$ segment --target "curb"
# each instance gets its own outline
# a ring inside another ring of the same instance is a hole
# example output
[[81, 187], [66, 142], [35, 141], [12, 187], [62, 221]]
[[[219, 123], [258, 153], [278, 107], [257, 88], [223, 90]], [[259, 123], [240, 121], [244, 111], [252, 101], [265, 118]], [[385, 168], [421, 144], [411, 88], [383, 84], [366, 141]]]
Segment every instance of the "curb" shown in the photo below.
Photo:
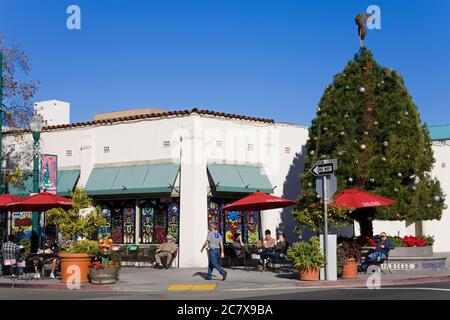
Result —
[[80, 291], [113, 291], [112, 287], [104, 285], [81, 284], [80, 289], [69, 289], [66, 284], [38, 284], [22, 283], [15, 281], [17, 282], [5, 283], [6, 282], [0, 283], [0, 288], [21, 289], [34, 289], [57, 290], [66, 290], [71, 291], [75, 290]]
[[[420, 284], [440, 282], [450, 282], [450, 275], [445, 276], [428, 276], [411, 278], [395, 279], [390, 279], [385, 280], [381, 279], [380, 284], [381, 287], [386, 286], [401, 285], [416, 284]], [[370, 278], [362, 280], [357, 280], [341, 282], [337, 281], [333, 282], [319, 282], [321, 283], [313, 282], [309, 282], [301, 281], [297, 285], [298, 289], [305, 288], [338, 288], [361, 287], [366, 287], [368, 282]]]

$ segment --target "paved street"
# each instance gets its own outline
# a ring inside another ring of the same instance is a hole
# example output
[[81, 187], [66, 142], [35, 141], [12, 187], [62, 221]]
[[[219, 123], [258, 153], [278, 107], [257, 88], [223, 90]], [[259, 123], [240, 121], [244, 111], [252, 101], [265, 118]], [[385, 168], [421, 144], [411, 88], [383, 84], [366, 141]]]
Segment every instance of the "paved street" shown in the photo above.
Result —
[[395, 272], [381, 275], [381, 289], [367, 289], [365, 285], [369, 275], [362, 274], [355, 280], [341, 280], [334, 282], [315, 281], [311, 282], [299, 282], [298, 273], [290, 271], [263, 272], [228, 269], [229, 275], [227, 281], [221, 281], [221, 277], [217, 276], [214, 281], [206, 281], [204, 270], [200, 269], [181, 269], [157, 270], [150, 268], [123, 268], [118, 282], [110, 286], [85, 285], [81, 290], [69, 290], [57, 280], [21, 281], [13, 282], [9, 279], [0, 279], [0, 299], [21, 299], [25, 300], [42, 299], [66, 299], [70, 300], [85, 299], [117, 299], [121, 300], [142, 299], [200, 299], [204, 300], [227, 299], [293, 300], [326, 299], [429, 299], [437, 300], [442, 299], [450, 299], [450, 279], [448, 270], [423, 272]]
[[133, 300], [186, 299], [247, 299], [270, 300], [351, 300], [355, 299], [372, 300], [407, 300], [411, 299], [430, 300], [450, 300], [450, 282], [443, 283], [438, 283], [418, 285], [394, 286], [385, 287], [380, 289], [354, 288], [308, 289], [299, 289], [261, 290], [251, 289], [240, 291], [229, 290], [205, 291], [190, 291], [170, 292], [166, 290], [154, 292], [148, 291], [121, 292], [113, 291], [102, 292], [86, 291], [67, 291], [32, 289], [18, 289], [0, 288], [0, 299], [11, 300], [44, 300], [48, 299], [65, 300]]

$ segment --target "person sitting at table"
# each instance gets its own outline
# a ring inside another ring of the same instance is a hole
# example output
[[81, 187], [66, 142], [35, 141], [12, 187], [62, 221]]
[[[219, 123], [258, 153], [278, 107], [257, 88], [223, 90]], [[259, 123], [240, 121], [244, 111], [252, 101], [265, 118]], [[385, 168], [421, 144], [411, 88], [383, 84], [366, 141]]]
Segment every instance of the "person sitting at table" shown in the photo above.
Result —
[[2, 265], [4, 268], [6, 276], [7, 275], [11, 275], [12, 273], [12, 266], [16, 264], [16, 260], [20, 252], [19, 246], [15, 243], [15, 237], [12, 233], [8, 237], [8, 241], [2, 244], [1, 250], [2, 254]]
[[260, 246], [263, 250], [265, 249], [270, 251], [275, 245], [275, 239], [271, 237], [271, 231], [267, 229], [266, 231], [265, 229], [265, 235], [263, 240]]
[[[155, 251], [155, 259], [156, 261], [153, 267], [159, 269], [161, 269], [166, 268], [166, 269], [170, 268], [171, 264], [176, 252], [177, 252], [177, 247], [172, 236], [167, 234], [166, 238], [166, 242], [161, 245], [160, 248]], [[162, 263], [161, 259], [162, 257], [166, 257], [166, 266], [163, 266]]]
[[45, 259], [41, 256], [34, 257], [33, 262], [35, 273], [34, 279], [40, 279], [40, 274], [39, 269], [44, 267], [45, 264], [50, 264], [51, 268], [50, 278], [55, 279], [56, 277], [54, 273], [59, 262], [59, 259], [57, 255], [59, 249], [57, 244], [53, 238], [48, 238], [44, 246], [44, 250], [41, 251], [40, 254], [46, 254], [51, 255]]
[[362, 271], [366, 271], [370, 263], [376, 261], [383, 261], [387, 259], [389, 254], [390, 249], [391, 250], [395, 248], [392, 242], [387, 238], [387, 234], [385, 232], [381, 232], [379, 237], [376, 241], [376, 246], [374, 250], [369, 251], [365, 257], [365, 258], [361, 263], [361, 267]]
[[264, 250], [260, 255], [262, 262], [264, 265], [266, 259], [267, 259], [271, 260], [266, 262], [266, 267], [269, 267], [269, 261], [274, 262], [278, 259], [282, 258], [286, 255], [289, 244], [287, 242], [285, 233], [280, 233], [279, 236], [278, 240], [275, 246], [274, 251]]
[[249, 253], [249, 248], [243, 243], [241, 234], [238, 232], [237, 231], [234, 235], [233, 240], [232, 247], [234, 251], [237, 258], [241, 255], [244, 250], [248, 255]]

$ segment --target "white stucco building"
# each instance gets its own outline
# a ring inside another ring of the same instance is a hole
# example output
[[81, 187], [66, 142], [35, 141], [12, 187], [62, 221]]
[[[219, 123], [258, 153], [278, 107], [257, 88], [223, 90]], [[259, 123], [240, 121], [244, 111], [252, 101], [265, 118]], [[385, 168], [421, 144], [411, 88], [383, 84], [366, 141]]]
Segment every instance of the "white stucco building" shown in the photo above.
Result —
[[[238, 199], [252, 192], [259, 190], [295, 200], [300, 191], [299, 174], [303, 168], [303, 147], [306, 141], [308, 132], [306, 127], [276, 122], [272, 120], [195, 109], [171, 112], [150, 111], [138, 112], [124, 117], [100, 117], [90, 122], [60, 124], [45, 127], [41, 135], [41, 152], [58, 156], [57, 192], [62, 195], [68, 195], [75, 185], [85, 187], [88, 193], [104, 210], [110, 222], [110, 228], [102, 231], [110, 234], [116, 242], [132, 245], [148, 245], [159, 242], [167, 232], [179, 236], [179, 267], [198, 267], [207, 265], [207, 255], [199, 251], [207, 233], [209, 219], [219, 219], [225, 236], [234, 228], [243, 232], [244, 238], [253, 241], [261, 236], [265, 229], [270, 229], [273, 235], [282, 230], [286, 230], [290, 243], [296, 240], [288, 210], [274, 210], [262, 212], [241, 213], [237, 216], [229, 217], [219, 210], [220, 206]], [[26, 134], [23, 142], [18, 142], [17, 137], [11, 134], [5, 134], [4, 139], [5, 148], [13, 146], [13, 153], [31, 145], [31, 134]], [[31, 178], [20, 188], [11, 186], [9, 192], [15, 194], [28, 194], [31, 190]], [[31, 164], [23, 162], [19, 165], [25, 169]]]

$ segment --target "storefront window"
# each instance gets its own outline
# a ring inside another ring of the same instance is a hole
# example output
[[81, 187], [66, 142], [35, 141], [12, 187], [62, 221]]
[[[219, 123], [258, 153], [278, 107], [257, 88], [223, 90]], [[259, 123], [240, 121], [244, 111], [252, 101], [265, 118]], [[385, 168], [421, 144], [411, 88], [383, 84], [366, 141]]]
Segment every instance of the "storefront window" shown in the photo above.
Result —
[[[140, 202], [140, 218], [138, 226], [139, 243], [144, 244], [163, 243], [168, 234], [174, 237], [177, 244], [179, 236], [179, 203], [167, 203], [156, 200], [148, 200]], [[98, 233], [98, 237], [110, 237], [114, 243], [121, 244], [132, 244], [136, 243], [136, 225], [137, 221], [136, 216], [135, 201], [126, 200], [124, 201], [110, 201], [101, 203], [103, 208], [102, 212], [107, 221], [107, 225], [100, 227]]]
[[248, 211], [244, 212], [234, 211], [223, 211], [219, 209], [226, 205], [234, 201], [235, 200], [223, 199], [212, 199], [208, 205], [208, 223], [215, 222], [218, 224], [218, 229], [224, 236], [225, 243], [233, 243], [234, 235], [239, 232], [242, 236], [244, 243], [255, 244], [261, 240], [261, 228], [260, 211]]
[[168, 208], [168, 235], [172, 236], [174, 238], [176, 243], [178, 243], [179, 237], [179, 205], [176, 203], [172, 203]]
[[26, 238], [31, 239], [32, 229], [32, 213], [30, 212], [13, 212], [12, 227], [12, 234], [18, 235], [17, 236], [17, 241], [19, 241], [24, 238]]
[[159, 244], [164, 242], [167, 232], [167, 211], [165, 206], [164, 205], [160, 205], [156, 213], [155, 214], [155, 227], [154, 231], [155, 237], [155, 243]]
[[134, 244], [135, 242], [135, 210], [134, 206], [130, 205], [127, 205], [123, 210], [123, 243], [126, 244]]
[[141, 242], [144, 244], [148, 244], [152, 243], [153, 239], [154, 218], [155, 210], [154, 208], [151, 204], [147, 203], [142, 206], [141, 211]]

